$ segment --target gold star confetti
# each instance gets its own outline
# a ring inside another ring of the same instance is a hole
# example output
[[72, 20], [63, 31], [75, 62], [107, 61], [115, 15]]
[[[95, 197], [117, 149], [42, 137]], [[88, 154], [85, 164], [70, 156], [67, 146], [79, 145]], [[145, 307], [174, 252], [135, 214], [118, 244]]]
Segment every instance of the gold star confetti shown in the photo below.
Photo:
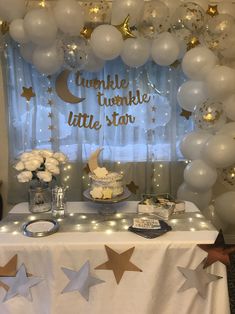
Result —
[[183, 108], [182, 111], [180, 115], [181, 116], [185, 118], [187, 120], [189, 120], [190, 116], [191, 118], [192, 112], [184, 110]]
[[27, 99], [27, 101], [30, 101], [31, 99], [32, 98], [36, 96], [36, 95], [33, 91], [32, 87], [26, 88], [27, 87], [23, 87], [23, 91], [21, 95], [23, 97]]
[[197, 37], [193, 36], [193, 38], [192, 36], [187, 44], [187, 51], [189, 51], [191, 49], [196, 47], [196, 46], [200, 45], [200, 41], [199, 40]]
[[51, 118], [51, 120], [54, 116], [52, 112], [49, 112], [48, 114], [48, 118]]
[[209, 3], [208, 8], [206, 12], [206, 14], [211, 15], [209, 16], [213, 17], [219, 14], [218, 10], [218, 6], [216, 5], [210, 5]]
[[124, 23], [122, 23], [118, 25], [114, 25], [121, 33], [123, 37], [124, 40], [130, 38], [136, 38], [136, 37], [131, 31], [129, 24], [130, 16], [128, 15], [123, 22]]
[[125, 186], [130, 190], [128, 191], [132, 192], [133, 194], [137, 194], [137, 190], [139, 189], [139, 185], [138, 187], [132, 180], [130, 183]]
[[53, 90], [52, 87], [48, 87], [47, 91], [48, 93], [52, 93]]
[[80, 35], [86, 39], [90, 39], [92, 33], [94, 29], [93, 28], [89, 26], [85, 26], [81, 32], [80, 31]]
[[52, 106], [54, 103], [54, 101], [50, 99], [49, 99], [47, 103], [48, 105]]
[[1, 28], [1, 34], [4, 35], [9, 31], [9, 26], [10, 24], [6, 21], [2, 21], [0, 22]]
[[135, 247], [133, 247], [122, 253], [119, 253], [115, 251], [106, 245], [105, 244], [105, 249], [108, 257], [108, 261], [96, 267], [95, 269], [100, 270], [112, 270], [114, 274], [117, 283], [118, 285], [122, 278], [125, 271], [130, 271], [141, 272], [143, 271], [131, 262], [130, 261], [132, 255], [134, 251]]

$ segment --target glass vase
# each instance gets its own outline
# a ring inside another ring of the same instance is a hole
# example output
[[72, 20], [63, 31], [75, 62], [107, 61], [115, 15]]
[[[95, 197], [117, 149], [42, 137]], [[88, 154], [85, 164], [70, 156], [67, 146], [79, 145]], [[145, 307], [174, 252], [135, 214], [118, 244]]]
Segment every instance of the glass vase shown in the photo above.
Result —
[[40, 213], [47, 212], [51, 210], [51, 188], [48, 184], [40, 182], [32, 182], [29, 188], [29, 211], [35, 214]]

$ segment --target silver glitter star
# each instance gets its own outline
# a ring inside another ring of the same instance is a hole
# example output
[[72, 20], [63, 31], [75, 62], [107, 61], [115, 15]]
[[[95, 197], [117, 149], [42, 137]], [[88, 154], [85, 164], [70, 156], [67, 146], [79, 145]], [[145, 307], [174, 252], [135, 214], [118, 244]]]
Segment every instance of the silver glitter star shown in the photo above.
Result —
[[74, 271], [63, 267], [61, 268], [62, 270], [68, 278], [70, 280], [66, 287], [63, 289], [62, 294], [67, 292], [78, 291], [88, 302], [89, 300], [89, 291], [90, 287], [103, 283], [104, 283], [104, 281], [97, 278], [91, 276], [90, 273], [90, 264], [88, 260], [80, 269], [79, 271]]
[[26, 298], [30, 301], [33, 301], [31, 293], [30, 288], [36, 285], [42, 281], [42, 279], [38, 277], [33, 276], [27, 277], [26, 269], [24, 264], [22, 264], [17, 272], [15, 277], [1, 277], [1, 281], [6, 284], [9, 288], [3, 300], [3, 302], [15, 297], [15, 296], [20, 295]]
[[206, 297], [207, 287], [208, 284], [212, 282], [222, 278], [222, 277], [208, 273], [203, 269], [204, 263], [204, 259], [197, 267], [197, 268], [193, 270], [188, 268], [178, 267], [179, 271], [183, 274], [186, 279], [186, 280], [180, 289], [178, 290], [179, 292], [184, 291], [191, 288], [196, 288], [196, 289], [201, 297], [204, 298]]

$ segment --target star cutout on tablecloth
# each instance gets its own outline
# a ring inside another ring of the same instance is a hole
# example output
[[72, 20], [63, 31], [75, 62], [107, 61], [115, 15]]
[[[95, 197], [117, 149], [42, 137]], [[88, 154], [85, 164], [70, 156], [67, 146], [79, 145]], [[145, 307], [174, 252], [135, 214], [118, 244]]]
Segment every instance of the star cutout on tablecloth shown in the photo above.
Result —
[[214, 243], [215, 244], [201, 244], [197, 246], [208, 253], [208, 254], [205, 260], [204, 267], [205, 268], [206, 268], [218, 261], [222, 263], [227, 266], [230, 265], [230, 258], [229, 254], [235, 252], [235, 246], [227, 247], [226, 249], [226, 247], [222, 230], [220, 230], [218, 235]]
[[222, 277], [208, 273], [203, 269], [204, 261], [204, 260], [195, 268], [197, 269], [192, 269], [181, 267], [178, 266], [178, 270], [183, 274], [186, 279], [184, 283], [180, 289], [177, 291], [182, 292], [191, 288], [195, 288], [200, 296], [204, 299], [206, 297], [207, 289], [208, 284], [222, 278]]
[[88, 163], [87, 163], [83, 169], [88, 175], [90, 173], [90, 169]]
[[180, 115], [181, 116], [185, 118], [187, 120], [189, 120], [190, 116], [191, 118], [192, 112], [184, 110], [183, 108], [182, 111]]
[[53, 90], [52, 87], [48, 87], [47, 91], [48, 93], [52, 93]]
[[69, 292], [78, 291], [82, 296], [84, 298], [88, 301], [89, 301], [89, 290], [91, 287], [106, 282], [98, 278], [92, 277], [90, 273], [90, 263], [88, 260], [80, 269], [79, 271], [76, 271], [68, 269], [63, 267], [61, 268], [64, 273], [68, 278], [69, 282], [66, 287], [65, 287], [61, 293], [65, 293]]
[[213, 17], [219, 14], [218, 9], [218, 5], [213, 5], [209, 4], [208, 7], [207, 11], [206, 9], [206, 14], [211, 15], [209, 16]]
[[30, 101], [31, 99], [32, 98], [36, 96], [36, 95], [33, 91], [32, 87], [26, 88], [28, 87], [22, 87], [22, 91], [23, 89], [21, 96], [25, 98], [26, 98], [27, 101]]
[[130, 190], [128, 191], [133, 192], [131, 193], [136, 194], [138, 189], [139, 189], [139, 185], [138, 187], [132, 180], [130, 183], [125, 186]]
[[24, 264], [22, 264], [14, 277], [2, 277], [1, 280], [4, 283], [8, 286], [9, 286], [9, 289], [6, 294], [3, 300], [3, 302], [15, 297], [15, 296], [20, 295], [26, 298], [30, 301], [33, 301], [31, 293], [30, 288], [36, 285], [42, 281], [42, 279], [38, 277], [33, 276], [29, 277], [27, 276], [26, 269]]
[[17, 272], [17, 254], [16, 254], [3, 266], [1, 267], [0, 265], [0, 287], [2, 287], [6, 290], [9, 290], [9, 287], [1, 281], [1, 277], [15, 276]]
[[118, 285], [122, 278], [125, 271], [130, 271], [141, 272], [143, 271], [131, 262], [130, 263], [130, 259], [134, 251], [135, 247], [133, 247], [122, 253], [118, 253], [109, 247], [105, 245], [105, 249], [108, 257], [108, 261], [96, 267], [95, 269], [100, 270], [112, 270], [114, 274], [117, 283]]

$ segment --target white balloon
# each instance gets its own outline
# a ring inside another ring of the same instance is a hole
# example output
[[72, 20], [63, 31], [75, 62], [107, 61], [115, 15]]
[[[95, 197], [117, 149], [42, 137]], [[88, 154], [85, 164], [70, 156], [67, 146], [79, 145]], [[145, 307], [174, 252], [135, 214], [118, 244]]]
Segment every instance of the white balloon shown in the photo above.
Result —
[[73, 0], [58, 0], [54, 8], [54, 13], [57, 24], [60, 30], [65, 33], [69, 35], [74, 36], [80, 35], [80, 31], [82, 30], [84, 23], [83, 11], [80, 5], [77, 1]]
[[208, 9], [208, 4], [209, 4], [207, 0], [185, 0], [187, 1], [183, 1], [187, 3], [188, 2], [192, 2], [197, 4], [202, 7], [205, 11]]
[[63, 49], [56, 43], [55, 42], [52, 46], [46, 47], [38, 47], [34, 50], [33, 57], [33, 63], [39, 72], [44, 73], [42, 74], [50, 75], [55, 73], [60, 69], [63, 64], [64, 57], [63, 54]]
[[208, 163], [214, 167], [219, 168], [223, 168], [228, 167], [233, 164], [235, 163], [235, 141], [230, 137], [226, 135], [222, 134], [218, 134], [216, 135], [211, 137], [205, 144], [202, 153], [203, 159]]
[[121, 58], [125, 64], [131, 67], [139, 67], [145, 64], [147, 61], [150, 55], [150, 44], [148, 40], [143, 38], [141, 38], [131, 39], [131, 38], [124, 41], [123, 49], [121, 53]]
[[216, 66], [207, 74], [206, 79], [206, 85], [208, 92], [209, 97], [212, 99], [223, 99], [227, 98], [230, 94], [234, 93], [235, 81], [235, 70], [229, 67], [225, 66]]
[[113, 26], [111, 25], [101, 25], [97, 27], [96, 27], [92, 33], [90, 43], [93, 50], [96, 55], [100, 58], [104, 60], [110, 60], [114, 59], [119, 56], [122, 50], [123, 46], [123, 41], [121, 33]]
[[99, 72], [104, 67], [105, 61], [97, 57], [94, 53], [91, 47], [89, 45], [86, 50], [87, 55], [87, 59], [88, 61], [84, 68], [85, 71], [92, 72]]
[[33, 53], [35, 49], [36, 46], [33, 43], [29, 42], [31, 43], [23, 44], [20, 46], [20, 52], [25, 61], [27, 61], [29, 63], [33, 63], [32, 59], [33, 57]]
[[172, 35], [168, 32], [164, 32], [160, 34], [159, 34], [157, 38], [154, 40], [152, 44], [151, 55], [154, 62], [160, 65], [165, 66], [169, 65], [175, 62], [177, 59], [179, 55], [180, 51], [179, 43], [176, 37]]
[[181, 2], [180, 0], [160, 0], [167, 5], [170, 11], [170, 15], [171, 17], [174, 13], [177, 7], [178, 8], [180, 6]]
[[231, 96], [223, 101], [223, 109], [227, 117], [231, 120], [235, 121], [235, 94], [232, 94]]
[[234, 17], [235, 17], [235, 8], [234, 3], [231, 2], [233, 1], [222, 1], [217, 4], [218, 7], [217, 7], [219, 14], [228, 14]]
[[111, 24], [116, 25], [122, 23], [127, 16], [128, 15], [130, 15], [130, 25], [136, 25], [140, 20], [143, 12], [144, 6], [144, 0], [114, 0], [112, 3], [112, 13]]
[[189, 201], [195, 204], [198, 208], [202, 210], [208, 206], [212, 198], [212, 191], [210, 188], [208, 191], [204, 192], [200, 192], [192, 191], [189, 186], [185, 183], [182, 183], [178, 189], [177, 193], [177, 197], [180, 201], [181, 200]]
[[229, 224], [235, 224], [235, 193], [234, 191], [230, 191], [230, 192], [223, 193], [222, 195], [218, 196], [215, 200], [215, 211], [220, 218], [225, 222]]
[[23, 19], [16, 19], [12, 21], [9, 28], [9, 32], [12, 38], [17, 42], [21, 44], [29, 42], [29, 38], [26, 33], [24, 27], [24, 23]]
[[215, 183], [217, 179], [217, 171], [202, 160], [193, 160], [190, 164], [188, 164], [184, 171], [184, 179], [185, 181], [189, 186], [192, 190], [197, 191], [204, 192], [209, 190]]
[[25, 0], [0, 0], [0, 17], [2, 20], [11, 22], [12, 20], [20, 18], [23, 18], [26, 11], [26, 7]]
[[180, 144], [180, 149], [182, 153], [185, 158], [190, 160], [201, 159], [201, 152], [203, 148], [204, 145], [212, 135], [206, 131], [200, 130], [199, 131], [195, 131], [188, 134], [183, 138]]
[[208, 98], [205, 86], [205, 83], [201, 81], [187, 81], [180, 86], [177, 95], [177, 100], [180, 106], [184, 109], [188, 111], [193, 111], [195, 107], [203, 102]]
[[50, 14], [48, 10], [42, 9], [33, 9], [35, 10], [30, 10], [26, 15], [24, 19], [24, 26], [25, 30], [29, 37], [31, 41], [37, 45], [42, 46], [48, 46], [52, 44], [55, 40], [57, 33], [57, 27], [54, 19], [52, 14]]
[[184, 57], [182, 61], [182, 69], [186, 76], [193, 80], [203, 80], [210, 70], [214, 68], [218, 61], [216, 56], [215, 55], [212, 51], [205, 47], [195, 47], [187, 52]]
[[224, 125], [224, 126], [219, 129], [218, 134], [225, 135], [233, 139], [235, 139], [235, 122], [231, 122]]

